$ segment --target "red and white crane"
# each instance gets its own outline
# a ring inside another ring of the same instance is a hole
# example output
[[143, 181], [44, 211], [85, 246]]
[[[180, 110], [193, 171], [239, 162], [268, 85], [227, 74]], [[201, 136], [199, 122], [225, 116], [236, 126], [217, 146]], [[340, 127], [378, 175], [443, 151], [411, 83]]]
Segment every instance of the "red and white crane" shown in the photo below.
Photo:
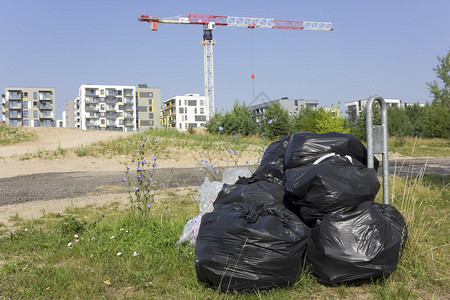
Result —
[[138, 21], [151, 23], [151, 31], [158, 31], [158, 23], [175, 24], [186, 24], [203, 25], [203, 32], [204, 60], [205, 92], [209, 105], [209, 116], [214, 115], [214, 83], [213, 60], [213, 46], [215, 43], [212, 37], [212, 31], [216, 26], [233, 26], [251, 28], [291, 29], [296, 30], [308, 30], [329, 31], [333, 30], [332, 23], [327, 22], [294, 21], [262, 18], [222, 16], [202, 14], [189, 14], [171, 17], [159, 18], [155, 16], [141, 15]]

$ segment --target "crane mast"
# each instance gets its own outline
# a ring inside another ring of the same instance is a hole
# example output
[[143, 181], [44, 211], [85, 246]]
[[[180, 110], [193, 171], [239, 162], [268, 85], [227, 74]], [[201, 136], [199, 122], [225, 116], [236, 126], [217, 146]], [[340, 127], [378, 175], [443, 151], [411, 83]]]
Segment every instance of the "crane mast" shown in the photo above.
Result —
[[202, 44], [204, 47], [204, 71], [205, 93], [208, 102], [209, 116], [213, 116], [215, 112], [214, 99], [214, 78], [213, 55], [213, 47], [215, 43], [212, 36], [212, 32], [216, 26], [231, 26], [252, 28], [287, 29], [300, 30], [333, 31], [332, 23], [328, 22], [291, 21], [287, 20], [247, 17], [239, 17], [223, 16], [200, 14], [188, 14], [164, 18], [160, 18], [153, 16], [145, 15], [141, 15], [138, 21], [151, 23], [151, 31], [158, 31], [158, 23], [194, 25], [203, 25], [203, 39]]

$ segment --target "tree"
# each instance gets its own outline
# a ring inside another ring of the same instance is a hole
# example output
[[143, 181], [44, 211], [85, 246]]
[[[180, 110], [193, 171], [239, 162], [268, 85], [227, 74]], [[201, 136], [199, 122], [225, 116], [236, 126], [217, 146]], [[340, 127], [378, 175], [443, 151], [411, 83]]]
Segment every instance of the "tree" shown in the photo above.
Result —
[[226, 112], [223, 119], [223, 123], [222, 127], [224, 128], [223, 133], [231, 135], [237, 135], [235, 134], [246, 135], [250, 135], [256, 133], [256, 123], [252, 117], [252, 111], [248, 110], [245, 104], [239, 105], [238, 101], [235, 101], [233, 108], [230, 112]]
[[450, 51], [448, 51], [447, 55], [443, 57], [438, 56], [439, 64], [433, 69], [436, 73], [438, 78], [442, 80], [443, 84], [443, 88], [435, 81], [427, 84], [434, 98], [431, 105], [427, 105], [425, 108], [425, 112], [423, 122], [423, 137], [431, 137], [450, 138], [450, 73]]
[[270, 139], [282, 137], [292, 133], [291, 119], [287, 110], [283, 108], [279, 102], [274, 102], [266, 109], [268, 110], [264, 113], [264, 117], [261, 121], [259, 125], [259, 132]]
[[311, 108], [307, 107], [306, 109], [302, 110], [296, 118], [294, 122], [296, 131], [303, 132], [310, 132], [323, 133], [332, 131], [341, 132], [347, 132], [345, 119], [340, 115], [339, 108], [335, 108], [327, 109], [321, 107], [315, 110]]
[[412, 136], [414, 131], [413, 125], [411, 122], [405, 109], [397, 107], [393, 107], [387, 106], [388, 125], [388, 129], [389, 135], [399, 137]]

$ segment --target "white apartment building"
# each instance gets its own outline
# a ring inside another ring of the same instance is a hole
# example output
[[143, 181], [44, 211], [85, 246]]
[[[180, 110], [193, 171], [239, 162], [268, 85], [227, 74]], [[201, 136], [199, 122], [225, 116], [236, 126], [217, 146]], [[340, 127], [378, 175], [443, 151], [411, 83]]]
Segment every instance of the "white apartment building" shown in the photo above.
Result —
[[74, 124], [74, 128], [85, 130], [99, 130], [122, 131], [130, 132], [131, 131], [136, 131], [136, 86], [108, 85], [81, 85], [79, 89], [79, 96], [73, 100]]
[[175, 128], [180, 131], [184, 131], [190, 128], [205, 126], [209, 118], [209, 106], [206, 96], [201, 96], [198, 94], [186, 94], [183, 96], [175, 96], [164, 101], [161, 111], [161, 125], [165, 128]]
[[[366, 104], [368, 100], [369, 99], [360, 99], [362, 100], [357, 100], [345, 102], [345, 108], [346, 106], [345, 112], [347, 116], [347, 117], [351, 122], [355, 122], [358, 116], [362, 114], [362, 110], [365, 109]], [[387, 106], [403, 108], [410, 105], [414, 105], [411, 103], [402, 103], [401, 99], [393, 98], [384, 98], [385, 101]], [[424, 104], [419, 104], [420, 106], [424, 106]]]

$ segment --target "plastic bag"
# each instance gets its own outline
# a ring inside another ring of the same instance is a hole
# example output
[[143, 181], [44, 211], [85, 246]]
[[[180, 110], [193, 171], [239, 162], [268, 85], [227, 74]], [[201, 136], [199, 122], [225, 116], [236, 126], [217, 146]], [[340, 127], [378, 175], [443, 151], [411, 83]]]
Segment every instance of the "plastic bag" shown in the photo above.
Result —
[[311, 233], [311, 237], [308, 241], [307, 254], [307, 261], [312, 265], [312, 273], [317, 277], [319, 281], [331, 284], [363, 279], [374, 279], [389, 275], [396, 268], [407, 239], [407, 231], [406, 224], [400, 212], [393, 206], [375, 203], [363, 203], [354, 212], [336, 213], [327, 214], [322, 221], [315, 226]]
[[264, 153], [259, 167], [255, 170], [254, 175], [258, 178], [277, 182], [281, 183], [283, 179], [284, 175], [284, 159], [286, 148], [287, 148], [290, 136], [286, 136], [278, 141], [274, 142], [268, 146]]
[[218, 195], [214, 203], [214, 207], [221, 205], [227, 205], [236, 202], [242, 202], [253, 203], [259, 201], [267, 205], [283, 205], [283, 201], [285, 193], [283, 184], [282, 185], [267, 181], [261, 180], [251, 183], [245, 184], [225, 185]]
[[233, 168], [227, 169], [223, 172], [222, 179], [222, 183], [227, 184], [234, 184], [241, 177], [250, 177], [252, 174], [249, 169], [244, 167], [245, 168]]
[[242, 176], [251, 176], [251, 172], [246, 168], [231, 168], [224, 171], [222, 182], [214, 181], [211, 182], [207, 176], [202, 184], [197, 189], [199, 195], [194, 199], [199, 202], [199, 208], [200, 214], [188, 221], [185, 225], [179, 239], [176, 244], [179, 245], [188, 241], [192, 246], [196, 246], [196, 239], [203, 214], [213, 211], [213, 204], [216, 199], [218, 194], [226, 183], [230, 184], [235, 182]]
[[330, 212], [340, 212], [353, 211], [357, 206], [366, 201], [373, 201], [380, 188], [380, 184], [378, 178], [374, 169], [369, 169], [357, 160], [352, 161], [347, 157], [336, 155], [328, 157], [317, 164], [307, 165], [295, 168], [285, 170], [285, 185], [287, 196], [287, 201], [291, 201], [294, 206], [298, 207], [298, 214], [307, 225], [311, 227], [326, 214]]
[[200, 214], [196, 216], [192, 219], [187, 222], [184, 227], [179, 239], [176, 243], [176, 245], [179, 245], [185, 242], [189, 241], [189, 243], [193, 246], [197, 245], [196, 244], [196, 240], [201, 222], [201, 219], [203, 215], [201, 212]]
[[204, 215], [197, 238], [195, 263], [198, 281], [210, 284], [224, 292], [241, 292], [255, 289], [264, 290], [293, 284], [301, 274], [303, 258], [306, 247], [306, 241], [310, 233], [309, 229], [298, 217], [282, 206], [278, 205], [266, 205], [258, 201], [253, 203], [239, 202], [234, 202], [228, 205], [221, 205], [212, 212]]
[[[325, 154], [334, 153], [344, 156], [348, 155], [359, 161], [365, 165], [367, 165], [367, 149], [356, 137], [350, 134], [346, 134], [335, 132], [322, 133], [322, 134], [306, 132], [302, 132], [300, 133], [295, 133], [291, 135], [285, 152], [284, 163], [285, 169], [294, 168], [300, 166], [311, 164], [317, 159]], [[377, 159], [374, 156], [374, 165], [375, 171], [377, 171], [379, 163]]]

